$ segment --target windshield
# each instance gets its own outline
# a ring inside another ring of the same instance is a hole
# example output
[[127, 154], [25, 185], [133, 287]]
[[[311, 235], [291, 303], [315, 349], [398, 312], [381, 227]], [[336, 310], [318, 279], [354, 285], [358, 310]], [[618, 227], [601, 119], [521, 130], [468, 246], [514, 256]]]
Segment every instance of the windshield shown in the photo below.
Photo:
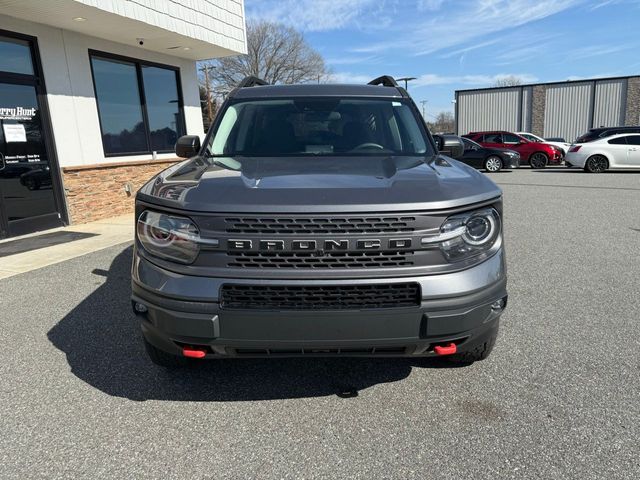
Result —
[[210, 138], [206, 151], [208, 156], [277, 156], [324, 155], [328, 156], [365, 155], [405, 156], [410, 155], [433, 155], [433, 150], [427, 140], [426, 133], [407, 100], [381, 99], [306, 97], [302, 98], [236, 101], [225, 110], [215, 133]]

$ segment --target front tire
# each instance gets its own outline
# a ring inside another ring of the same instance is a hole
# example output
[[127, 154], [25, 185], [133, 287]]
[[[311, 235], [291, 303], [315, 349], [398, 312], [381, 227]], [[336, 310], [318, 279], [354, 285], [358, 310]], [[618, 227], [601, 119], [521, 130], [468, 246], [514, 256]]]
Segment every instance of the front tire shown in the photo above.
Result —
[[490, 335], [470, 350], [458, 353], [445, 357], [450, 362], [462, 365], [467, 365], [477, 361], [485, 360], [491, 353], [497, 340], [499, 329], [499, 325], [495, 325], [497, 326], [492, 330]]
[[502, 159], [496, 155], [491, 155], [485, 160], [484, 165], [484, 169], [488, 172], [492, 173], [499, 172], [503, 167]]
[[145, 339], [144, 342], [146, 352], [149, 358], [154, 364], [167, 369], [176, 369], [188, 367], [192, 365], [189, 359], [168, 353], [154, 346]]
[[606, 171], [609, 167], [608, 160], [602, 155], [593, 155], [587, 159], [584, 166], [584, 170], [589, 173], [602, 173]]
[[532, 154], [529, 161], [530, 165], [532, 169], [541, 169], [547, 166], [549, 160], [548, 156], [544, 153], [540, 152], [535, 152], [537, 153]]

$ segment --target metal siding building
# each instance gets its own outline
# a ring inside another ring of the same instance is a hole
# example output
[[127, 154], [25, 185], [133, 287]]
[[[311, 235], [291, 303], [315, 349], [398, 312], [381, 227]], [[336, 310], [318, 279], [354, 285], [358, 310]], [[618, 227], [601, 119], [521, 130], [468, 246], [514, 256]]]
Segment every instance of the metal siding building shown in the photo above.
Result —
[[544, 115], [544, 124], [543, 137], [562, 137], [571, 141], [589, 129], [592, 106], [593, 88], [592, 83], [572, 83], [561, 85], [552, 85], [547, 88]]
[[562, 137], [571, 141], [592, 127], [604, 126], [635, 125], [640, 124], [640, 76], [548, 83], [518, 86], [456, 91], [456, 123], [457, 133], [464, 134], [473, 131], [497, 129], [511, 131], [528, 131], [544, 137]]

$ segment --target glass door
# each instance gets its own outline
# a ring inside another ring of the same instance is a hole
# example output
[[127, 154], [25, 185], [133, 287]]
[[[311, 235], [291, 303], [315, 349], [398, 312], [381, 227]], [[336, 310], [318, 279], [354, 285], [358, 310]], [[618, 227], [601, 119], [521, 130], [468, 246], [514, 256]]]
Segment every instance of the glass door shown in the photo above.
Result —
[[13, 236], [62, 225], [62, 221], [58, 207], [60, 203], [56, 197], [57, 181], [57, 171], [53, 172], [52, 161], [46, 138], [46, 118], [40, 103], [43, 98], [42, 83], [34, 67], [33, 42], [0, 35], [0, 237]]

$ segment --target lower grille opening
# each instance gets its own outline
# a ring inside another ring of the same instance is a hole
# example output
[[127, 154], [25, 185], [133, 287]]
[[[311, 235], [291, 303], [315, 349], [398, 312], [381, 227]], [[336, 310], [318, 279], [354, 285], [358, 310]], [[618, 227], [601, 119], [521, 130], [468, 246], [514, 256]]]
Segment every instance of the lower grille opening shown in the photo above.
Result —
[[284, 349], [236, 348], [235, 353], [240, 356], [271, 356], [314, 355], [324, 356], [345, 355], [396, 355], [403, 354], [407, 351], [407, 347], [397, 347], [373, 347], [351, 348], [333, 348], [311, 347], [295, 349]]
[[222, 309], [251, 310], [325, 310], [370, 309], [407, 307], [420, 305], [420, 288], [418, 283], [411, 282], [380, 285], [303, 286], [286, 286], [238, 285], [226, 284], [222, 286], [220, 294], [220, 303]]

